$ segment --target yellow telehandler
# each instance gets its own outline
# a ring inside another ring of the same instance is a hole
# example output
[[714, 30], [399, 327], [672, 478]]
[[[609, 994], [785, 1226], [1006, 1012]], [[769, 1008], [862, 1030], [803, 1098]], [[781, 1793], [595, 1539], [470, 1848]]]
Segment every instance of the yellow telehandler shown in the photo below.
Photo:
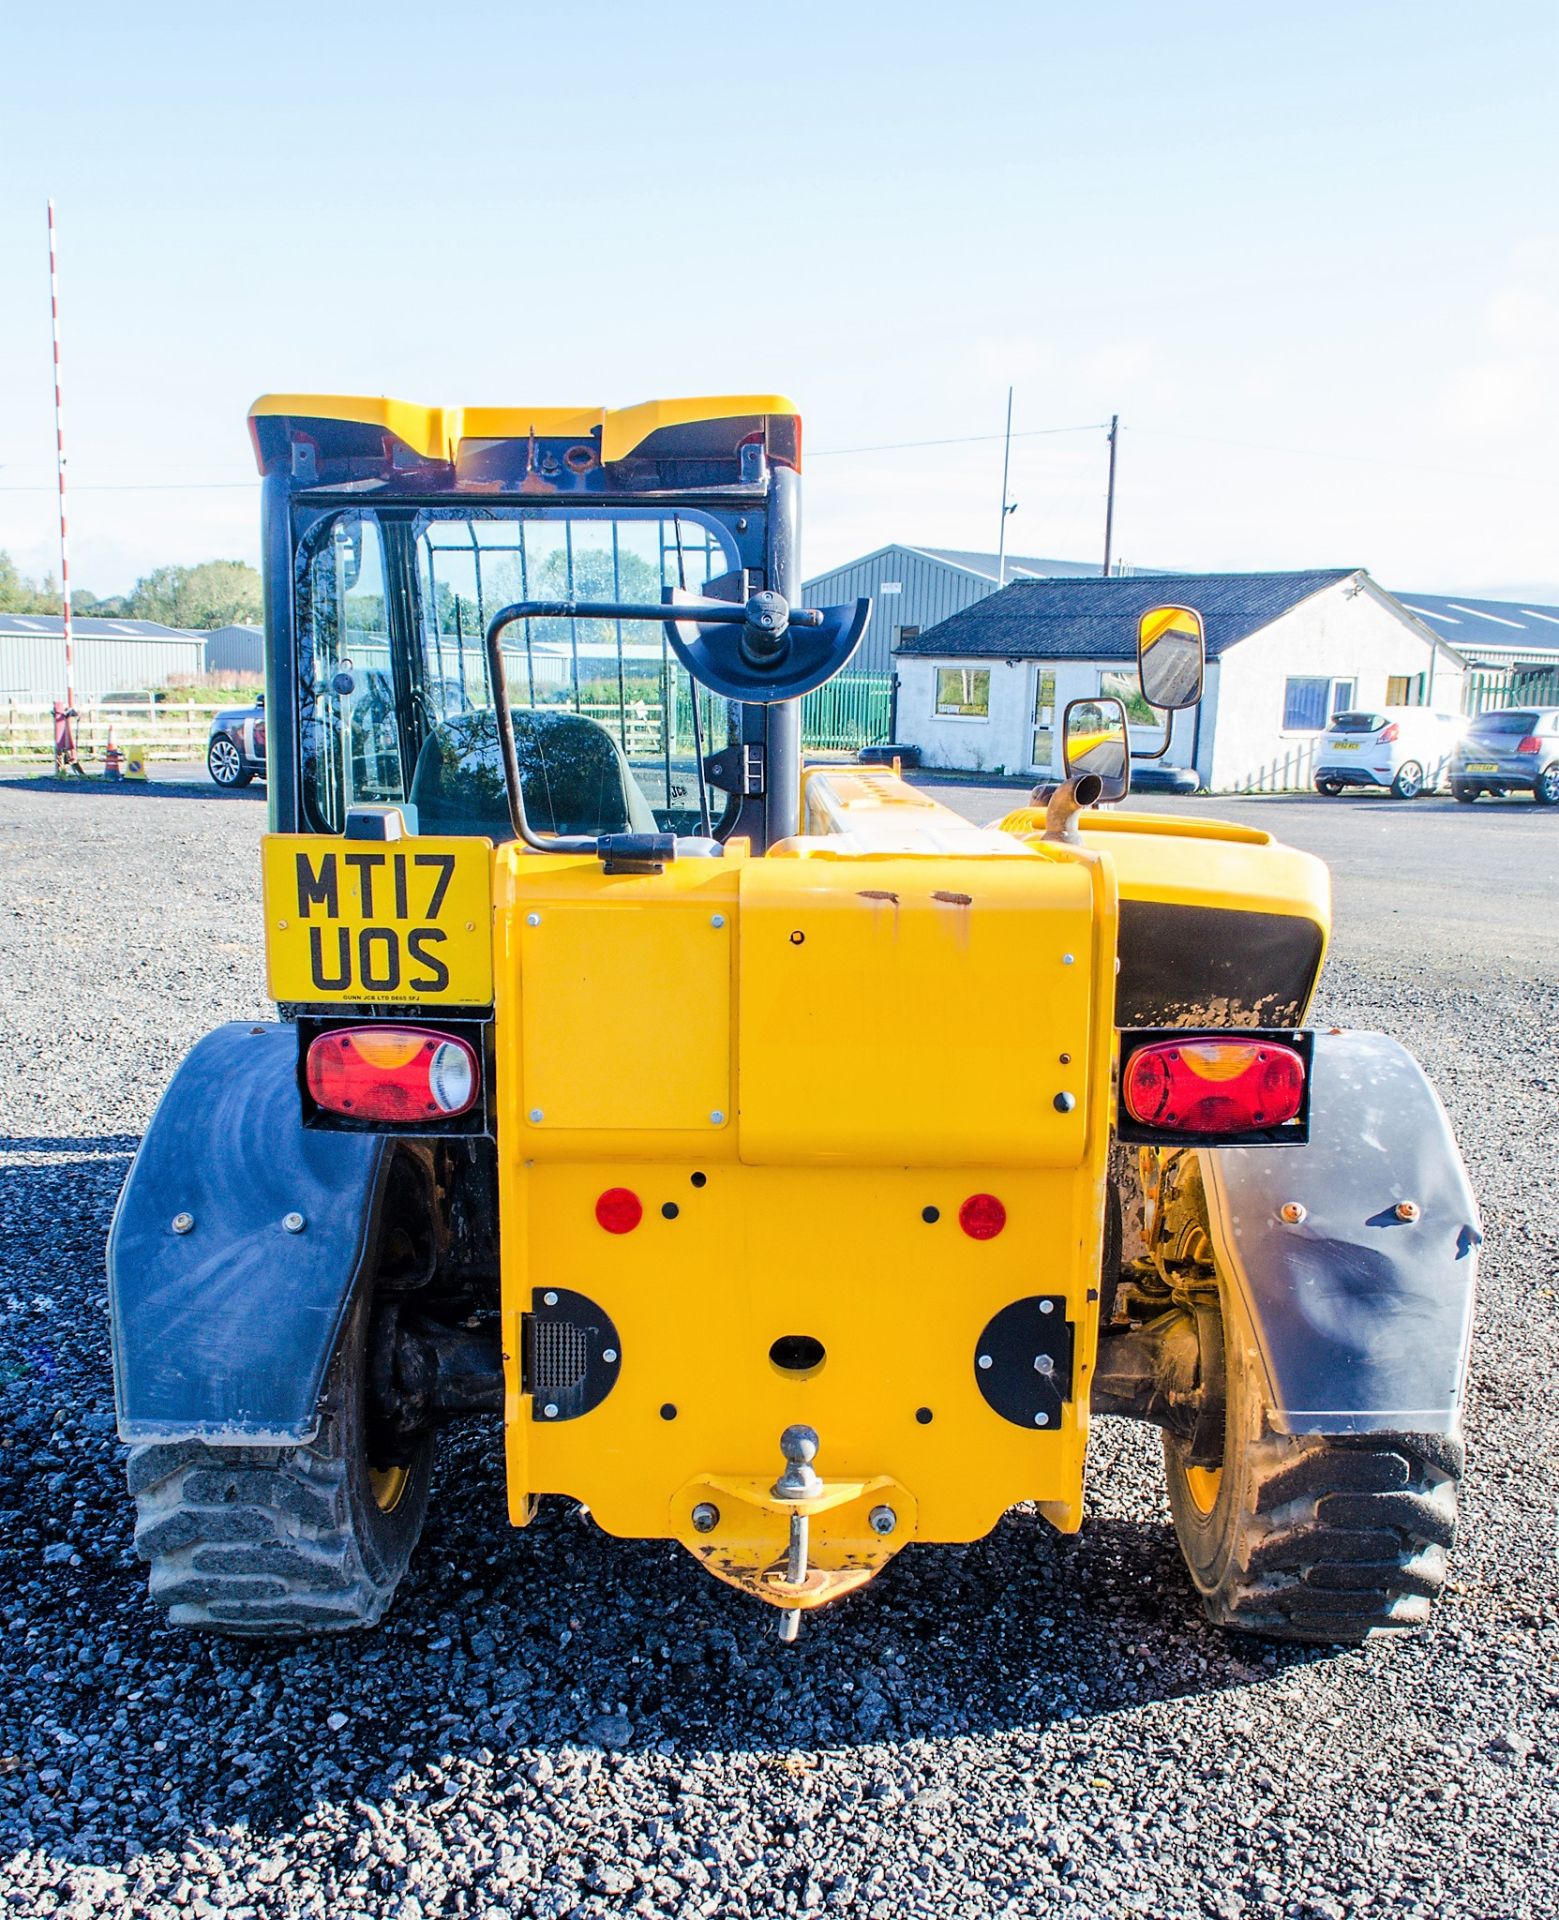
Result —
[[[1189, 1574], [1214, 1621], [1284, 1639], [1349, 1642], [1426, 1620], [1454, 1532], [1479, 1217], [1442, 1107], [1413, 1058], [1385, 1035], [1306, 1028], [1329, 930], [1329, 881], [1319, 862], [1243, 825], [1124, 809], [1132, 752], [1120, 702], [1091, 699], [1067, 715], [1067, 776], [1045, 803], [976, 828], [883, 766], [803, 763], [798, 706], [850, 661], [871, 608], [799, 604], [800, 418], [776, 395], [661, 401], [622, 410], [422, 407], [376, 398], [278, 395], [257, 402], [250, 423], [264, 485], [269, 825], [261, 859], [272, 1023], [225, 1025], [195, 1046], [164, 1095], [125, 1185], [108, 1250], [118, 1415], [152, 1595], [179, 1624], [253, 1636], [366, 1627], [387, 1607], [421, 1530], [442, 1427], [501, 1413], [510, 1519], [525, 1527], [542, 1493], [572, 1496], [613, 1536], [676, 1540], [718, 1577], [770, 1606], [779, 1637], [915, 1543], [971, 1541], [1024, 1501], [1064, 1532], [1081, 1526], [1090, 1414], [1128, 1415], [1161, 1428], [1170, 1504]], [[1146, 581], [1132, 633], [1142, 697], [1165, 713], [1194, 706], [1217, 634]]]

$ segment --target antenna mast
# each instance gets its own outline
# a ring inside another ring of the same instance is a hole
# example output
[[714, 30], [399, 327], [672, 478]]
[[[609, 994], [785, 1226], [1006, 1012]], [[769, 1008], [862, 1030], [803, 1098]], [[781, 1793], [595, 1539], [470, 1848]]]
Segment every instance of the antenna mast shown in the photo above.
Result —
[[1005, 584], [1005, 552], [1007, 519], [1012, 509], [1008, 504], [1008, 488], [1013, 399], [1013, 387], [1009, 386], [1007, 403], [1003, 466], [1002, 497], [997, 563], [997, 587], [999, 591]]

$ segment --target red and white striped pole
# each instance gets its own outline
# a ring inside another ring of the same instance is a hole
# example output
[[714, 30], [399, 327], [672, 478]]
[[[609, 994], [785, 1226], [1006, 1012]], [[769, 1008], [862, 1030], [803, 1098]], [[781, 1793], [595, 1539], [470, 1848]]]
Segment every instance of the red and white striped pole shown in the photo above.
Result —
[[66, 685], [65, 711], [56, 725], [56, 761], [64, 765], [77, 765], [72, 722], [75, 706], [73, 626], [68, 550], [68, 530], [65, 453], [63, 435], [56, 225], [53, 198], [47, 203], [57, 465], [61, 568], [61, 582]]

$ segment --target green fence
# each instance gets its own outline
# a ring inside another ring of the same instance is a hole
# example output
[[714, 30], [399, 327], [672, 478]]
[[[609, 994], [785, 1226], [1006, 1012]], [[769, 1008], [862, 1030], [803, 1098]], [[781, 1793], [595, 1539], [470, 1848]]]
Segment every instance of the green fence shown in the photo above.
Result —
[[1546, 670], [1513, 668], [1500, 670], [1475, 670], [1466, 674], [1463, 685], [1463, 712], [1470, 717], [1500, 707], [1559, 706], [1559, 670]]
[[[844, 672], [802, 699], [801, 707], [802, 747], [807, 750], [851, 752], [889, 740], [892, 705], [890, 675]], [[723, 745], [726, 739], [725, 702], [701, 689], [700, 708], [706, 752]], [[678, 749], [692, 747], [691, 684], [683, 673], [676, 674], [676, 712], [674, 741]], [[650, 707], [652, 723], [658, 726], [659, 706]], [[603, 712], [606, 725], [613, 725]]]
[[862, 747], [884, 743], [890, 739], [892, 676], [845, 671], [804, 698], [801, 704], [802, 745], [809, 750], [857, 751]]

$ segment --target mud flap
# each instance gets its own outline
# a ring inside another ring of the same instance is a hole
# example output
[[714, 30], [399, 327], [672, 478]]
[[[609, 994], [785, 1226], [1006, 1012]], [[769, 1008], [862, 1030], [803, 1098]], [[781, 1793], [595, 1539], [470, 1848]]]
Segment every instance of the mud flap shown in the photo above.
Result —
[[1418, 1062], [1397, 1042], [1381, 1033], [1316, 1033], [1309, 1144], [1301, 1147], [1205, 1149], [1199, 1156], [1220, 1273], [1238, 1289], [1265, 1366], [1273, 1425], [1292, 1434], [1455, 1433], [1460, 1426], [1481, 1230], [1477, 1206], [1446, 1113]]
[[108, 1281], [119, 1436], [127, 1442], [194, 1438], [216, 1443], [282, 1445], [312, 1440], [325, 1373], [374, 1234], [390, 1157], [386, 1140], [371, 1134], [304, 1131], [298, 1083], [296, 1030], [285, 1024], [231, 1023], [204, 1037], [184, 1060], [154, 1113], [118, 1203], [108, 1245]]

